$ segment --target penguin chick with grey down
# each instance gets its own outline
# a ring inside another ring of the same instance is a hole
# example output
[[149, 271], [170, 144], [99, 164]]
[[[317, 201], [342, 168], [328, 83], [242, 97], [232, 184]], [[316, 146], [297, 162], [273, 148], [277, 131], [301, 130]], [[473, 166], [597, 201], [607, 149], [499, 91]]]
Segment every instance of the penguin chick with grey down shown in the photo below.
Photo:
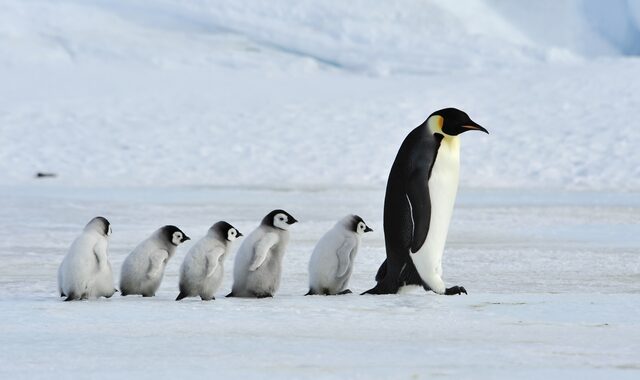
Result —
[[347, 287], [353, 268], [354, 260], [359, 248], [362, 235], [367, 232], [373, 231], [359, 215], [347, 215], [335, 224], [318, 242], [311, 256], [309, 264], [309, 282], [310, 290], [306, 295], [327, 295], [348, 294], [352, 292]]
[[121, 296], [134, 295], [142, 295], [146, 297], [154, 296], [162, 280], [167, 262], [174, 254], [177, 247], [185, 241], [191, 239], [186, 235], [178, 227], [171, 225], [167, 225], [158, 229], [148, 238], [139, 244], [128, 256], [125, 260], [122, 266], [120, 285]]
[[279, 287], [282, 267], [282, 259], [289, 240], [289, 227], [298, 221], [284, 210], [277, 209], [272, 211], [264, 217], [259, 227], [245, 238], [236, 255], [234, 266], [234, 277], [232, 291], [227, 297], [240, 297], [259, 298], [272, 297]]
[[92, 219], [85, 227], [80, 236], [75, 239], [60, 266], [58, 272], [58, 286], [61, 297], [66, 297], [65, 301], [104, 297], [109, 298], [115, 293], [112, 270], [108, 255], [108, 239], [112, 231], [110, 223], [106, 218], [99, 216]]
[[202, 300], [206, 301], [215, 299], [214, 294], [221, 285], [224, 273], [224, 261], [230, 250], [232, 242], [243, 235], [235, 228], [227, 222], [221, 221], [216, 223], [210, 228], [205, 236], [193, 245], [187, 254], [181, 266], [180, 273], [179, 288], [180, 292], [175, 301], [181, 300], [186, 297], [200, 296]]

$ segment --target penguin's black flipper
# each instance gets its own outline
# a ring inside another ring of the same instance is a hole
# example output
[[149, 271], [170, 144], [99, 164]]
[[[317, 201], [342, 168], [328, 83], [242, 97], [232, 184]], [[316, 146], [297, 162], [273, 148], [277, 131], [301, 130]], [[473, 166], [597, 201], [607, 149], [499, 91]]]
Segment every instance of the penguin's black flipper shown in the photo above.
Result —
[[431, 214], [431, 204], [427, 179], [431, 168], [422, 165], [411, 174], [407, 188], [407, 195], [410, 205], [413, 227], [413, 232], [411, 242], [411, 252], [416, 252], [422, 247], [426, 240], [427, 234], [429, 230]]
[[176, 297], [175, 301], [178, 301], [183, 299], [188, 296], [185, 294], [187, 293], [180, 292], [178, 296]]

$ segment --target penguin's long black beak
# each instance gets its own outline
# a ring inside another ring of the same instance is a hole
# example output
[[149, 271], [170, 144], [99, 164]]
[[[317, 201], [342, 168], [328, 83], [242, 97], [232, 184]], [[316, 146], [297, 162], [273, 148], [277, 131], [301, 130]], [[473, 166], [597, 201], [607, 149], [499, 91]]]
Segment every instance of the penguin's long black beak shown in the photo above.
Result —
[[182, 241], [183, 242], [189, 240], [191, 240], [191, 238], [185, 235], [184, 234]]
[[464, 129], [469, 130], [476, 130], [484, 132], [488, 134], [490, 133], [483, 127], [473, 121], [469, 119], [469, 122], [463, 126]]
[[295, 217], [290, 216], [288, 219], [287, 224], [291, 225], [298, 222], [299, 221], [294, 218]]
[[241, 232], [236, 230], [237, 232], [237, 238], [244, 236]]
[[374, 230], [372, 229], [368, 226], [367, 225], [364, 231], [365, 233], [367, 232], [371, 232]]

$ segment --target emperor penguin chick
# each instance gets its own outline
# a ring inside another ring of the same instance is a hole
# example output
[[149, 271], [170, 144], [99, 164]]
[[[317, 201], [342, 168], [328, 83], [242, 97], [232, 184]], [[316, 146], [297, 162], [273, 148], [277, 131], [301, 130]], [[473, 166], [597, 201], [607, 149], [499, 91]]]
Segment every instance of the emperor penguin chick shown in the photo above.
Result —
[[124, 296], [137, 294], [146, 297], [154, 296], [162, 280], [167, 262], [174, 254], [177, 247], [185, 241], [191, 239], [186, 235], [178, 227], [171, 225], [167, 225], [158, 229], [148, 238], [139, 244], [127, 257], [122, 266], [120, 284], [121, 295]]
[[348, 215], [343, 218], [319, 240], [311, 256], [309, 264], [309, 281], [310, 291], [305, 295], [312, 295], [317, 294], [326, 295], [347, 294], [352, 292], [347, 287], [353, 268], [354, 260], [359, 248], [362, 235], [373, 230], [367, 226], [363, 219], [356, 215]]
[[109, 221], [105, 218], [99, 216], [92, 219], [85, 227], [80, 236], [75, 239], [59, 268], [58, 275], [58, 287], [62, 297], [66, 297], [65, 301], [103, 297], [109, 298], [115, 293], [112, 270], [108, 255], [108, 238], [112, 231]]
[[224, 271], [224, 261], [230, 250], [232, 242], [243, 235], [235, 228], [227, 222], [221, 221], [210, 227], [206, 235], [192, 246], [181, 265], [179, 286], [180, 292], [175, 301], [181, 300], [186, 297], [200, 296], [201, 299], [206, 301], [215, 299], [214, 294], [220, 286], [222, 282]]
[[272, 211], [264, 217], [260, 225], [245, 238], [236, 254], [234, 266], [234, 277], [232, 291], [227, 297], [240, 297], [259, 298], [272, 297], [279, 287], [282, 267], [282, 259], [289, 240], [289, 227], [298, 221], [284, 210], [277, 209]]

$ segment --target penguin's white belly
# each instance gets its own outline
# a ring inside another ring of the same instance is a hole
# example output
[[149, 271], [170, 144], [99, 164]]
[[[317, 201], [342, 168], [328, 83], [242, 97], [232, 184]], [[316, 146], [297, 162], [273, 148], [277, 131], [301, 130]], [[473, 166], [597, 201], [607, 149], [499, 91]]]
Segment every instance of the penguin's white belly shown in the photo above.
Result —
[[459, 179], [459, 141], [457, 137], [446, 137], [441, 143], [428, 183], [431, 207], [429, 230], [424, 244], [417, 252], [411, 255], [414, 264], [421, 277], [434, 292], [444, 294], [445, 286], [441, 279], [442, 271], [442, 258], [457, 191]]

